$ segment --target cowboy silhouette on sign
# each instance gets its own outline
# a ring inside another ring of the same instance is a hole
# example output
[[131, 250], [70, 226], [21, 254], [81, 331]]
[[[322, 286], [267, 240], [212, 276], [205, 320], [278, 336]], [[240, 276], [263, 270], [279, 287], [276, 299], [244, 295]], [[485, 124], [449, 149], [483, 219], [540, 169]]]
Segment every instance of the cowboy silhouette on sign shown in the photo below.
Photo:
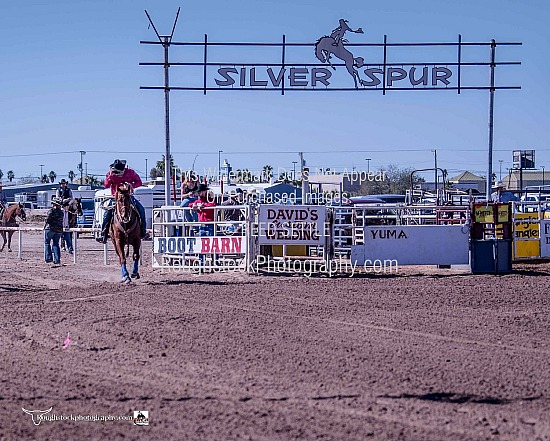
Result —
[[333, 55], [344, 62], [347, 71], [354, 79], [355, 88], [357, 89], [359, 84], [364, 86], [364, 82], [360, 78], [356, 68], [364, 67], [364, 59], [360, 57], [355, 58], [351, 52], [345, 48], [344, 43], [348, 41], [344, 39], [346, 31], [357, 33], [364, 33], [361, 27], [356, 30], [351, 29], [347, 24], [347, 20], [339, 19], [340, 26], [332, 31], [331, 36], [324, 36], [317, 40], [315, 44], [315, 56], [323, 63], [328, 63], [330, 67], [335, 70], [335, 66], [331, 64], [331, 56]]
[[334, 41], [333, 46], [337, 46], [348, 41], [344, 39], [345, 32], [348, 31], [356, 33], [364, 33], [361, 27], [356, 30], [351, 29], [348, 25], [348, 21], [340, 18], [339, 23], [339, 27], [333, 30], [330, 36]]

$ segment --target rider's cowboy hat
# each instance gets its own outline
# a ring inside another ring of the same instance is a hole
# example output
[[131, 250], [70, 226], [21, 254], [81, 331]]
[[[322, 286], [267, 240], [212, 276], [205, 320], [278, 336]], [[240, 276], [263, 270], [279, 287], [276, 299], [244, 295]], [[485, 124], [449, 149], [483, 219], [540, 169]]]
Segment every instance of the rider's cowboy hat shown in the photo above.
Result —
[[68, 182], [64, 179], [60, 179], [62, 180], [58, 183], [61, 184], [68, 184]]
[[505, 188], [505, 187], [502, 181], [498, 181], [498, 182], [494, 184], [492, 188], [495, 189], [501, 188]]
[[122, 173], [124, 170], [126, 166], [126, 160], [122, 160], [116, 159], [115, 160], [111, 165], [110, 163], [110, 168], [116, 173]]

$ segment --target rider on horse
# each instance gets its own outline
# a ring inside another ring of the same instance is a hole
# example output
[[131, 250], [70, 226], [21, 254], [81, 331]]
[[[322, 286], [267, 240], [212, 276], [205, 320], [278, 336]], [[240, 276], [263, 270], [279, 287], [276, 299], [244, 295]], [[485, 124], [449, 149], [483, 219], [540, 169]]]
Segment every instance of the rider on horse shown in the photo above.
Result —
[[340, 18], [339, 23], [339, 27], [333, 30], [330, 37], [334, 39], [333, 46], [337, 46], [343, 43], [343, 39], [346, 31], [357, 33], [363, 33], [362, 27], [355, 30], [351, 29], [348, 25], [348, 21]]
[[[142, 186], [142, 181], [138, 174], [132, 169], [126, 166], [126, 161], [117, 159], [110, 165], [110, 169], [106, 176], [104, 183], [105, 188], [110, 188], [112, 195], [115, 195], [117, 186], [123, 183], [129, 183], [132, 187], [134, 189]], [[113, 217], [114, 205], [106, 209], [102, 225], [101, 236], [95, 239], [99, 242], [106, 243], [107, 241], [108, 233], [111, 221]], [[145, 211], [141, 203], [132, 195], [131, 200], [137, 209], [140, 217], [141, 233], [141, 239], [147, 238]]]
[[56, 197], [65, 200], [67, 199], [72, 200], [73, 198], [72, 190], [68, 187], [68, 183], [65, 179], [61, 179], [59, 183], [60, 187], [57, 189], [56, 193]]

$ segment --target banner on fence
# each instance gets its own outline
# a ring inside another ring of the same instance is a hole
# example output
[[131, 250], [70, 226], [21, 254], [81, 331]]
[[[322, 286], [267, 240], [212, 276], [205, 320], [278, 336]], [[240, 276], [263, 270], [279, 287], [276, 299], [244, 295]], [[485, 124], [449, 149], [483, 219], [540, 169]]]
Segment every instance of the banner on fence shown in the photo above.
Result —
[[241, 254], [246, 252], [246, 242], [245, 237], [241, 236], [232, 237], [230, 236], [213, 236], [209, 237], [155, 237], [153, 244], [153, 253], [158, 254]]
[[325, 237], [325, 216], [326, 208], [322, 206], [261, 205], [259, 208], [258, 225], [257, 231], [260, 245], [279, 245], [283, 244], [300, 245], [323, 245]]
[[370, 226], [364, 227], [364, 245], [358, 245], [352, 246], [351, 255], [352, 262], [362, 265], [379, 260], [396, 260], [399, 265], [456, 265], [469, 263], [469, 230], [463, 226], [457, 225], [432, 225], [430, 226]]
[[541, 257], [550, 258], [550, 220], [546, 219], [542, 219], [540, 225], [540, 237]]
[[539, 230], [539, 215], [536, 213], [515, 213], [514, 218], [515, 249], [514, 258], [540, 257], [539, 239], [540, 237]]

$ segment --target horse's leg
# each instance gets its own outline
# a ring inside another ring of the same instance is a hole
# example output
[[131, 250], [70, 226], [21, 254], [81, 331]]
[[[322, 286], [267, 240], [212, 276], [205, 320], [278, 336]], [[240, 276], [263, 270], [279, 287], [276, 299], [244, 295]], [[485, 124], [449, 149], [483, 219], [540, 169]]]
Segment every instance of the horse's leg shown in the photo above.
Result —
[[357, 81], [358, 77], [358, 73], [356, 69], [354, 68], [353, 63], [353, 57], [350, 52], [350, 57], [346, 57], [345, 62], [346, 68], [349, 74], [353, 77], [356, 90], [357, 88], [358, 90], [358, 85]]
[[132, 278], [139, 279], [140, 277], [138, 270], [139, 270], [140, 247], [141, 244], [140, 241], [135, 241], [133, 245], [133, 270], [131, 276]]
[[8, 239], [7, 244], [8, 248], [8, 252], [12, 252], [11, 247], [11, 240], [14, 233], [14, 231], [9, 231], [7, 235], [8, 235]]
[[[124, 250], [125, 246], [124, 242], [119, 234], [117, 237], [112, 236], [114, 245], [115, 245], [115, 249], [119, 258], [121, 269], [121, 278], [122, 276], [121, 283], [130, 283], [131, 279], [126, 266], [126, 259]], [[113, 232], [111, 229], [111, 235]]]
[[0, 247], [0, 251], [1, 253], [4, 249], [6, 242], [6, 232], [4, 231], [0, 231], [0, 235], [2, 236], [3, 242], [1, 249]]
[[332, 67], [333, 70], [337, 70], [336, 69], [332, 64], [330, 60], [331, 60], [331, 52], [326, 50], [325, 51], [326, 57], [326, 61], [327, 61], [330, 67]]

